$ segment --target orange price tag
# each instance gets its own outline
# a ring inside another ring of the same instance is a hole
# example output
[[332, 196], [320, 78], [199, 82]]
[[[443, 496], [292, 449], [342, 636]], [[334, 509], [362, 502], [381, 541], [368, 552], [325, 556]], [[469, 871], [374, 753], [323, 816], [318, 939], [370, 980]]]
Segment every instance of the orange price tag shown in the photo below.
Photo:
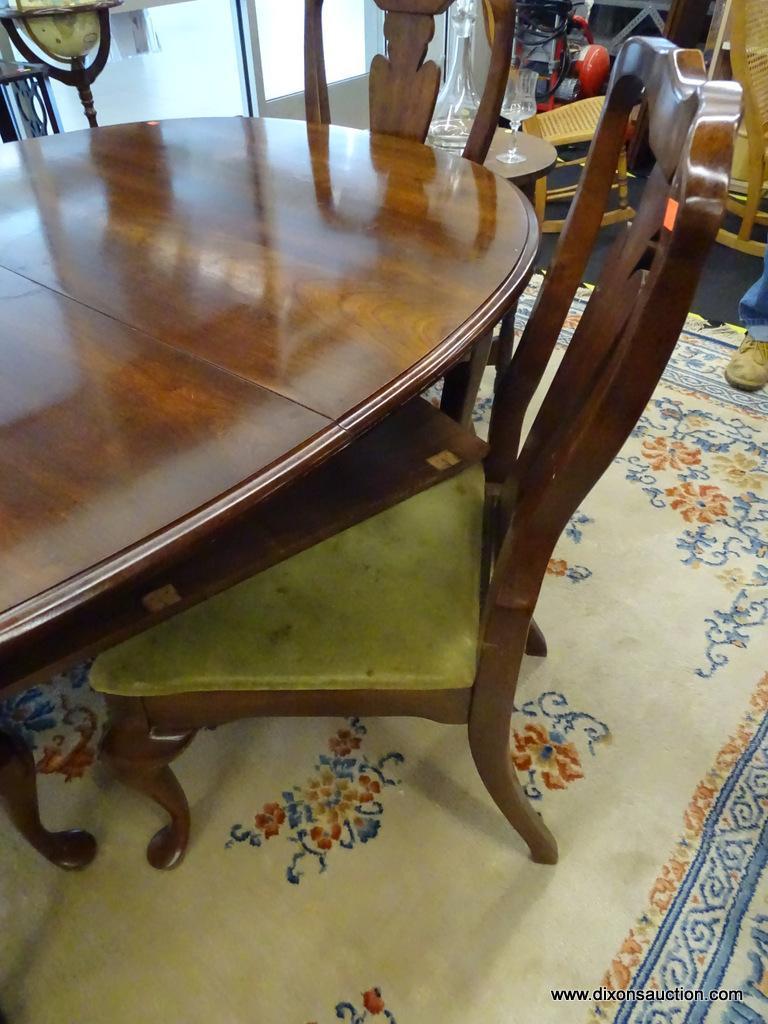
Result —
[[664, 228], [670, 231], [674, 229], [679, 211], [679, 202], [671, 198], [670, 198], [667, 203], [663, 224]]

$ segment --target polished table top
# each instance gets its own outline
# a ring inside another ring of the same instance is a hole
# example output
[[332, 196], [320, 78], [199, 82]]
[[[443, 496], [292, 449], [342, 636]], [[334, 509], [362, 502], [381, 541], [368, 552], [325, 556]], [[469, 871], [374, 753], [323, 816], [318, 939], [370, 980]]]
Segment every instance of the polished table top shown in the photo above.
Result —
[[0, 642], [32, 621], [154, 558], [192, 533], [215, 529], [218, 516], [274, 491], [433, 382], [510, 306], [535, 256], [537, 231], [530, 207], [517, 190], [479, 166], [418, 144], [337, 127], [308, 127], [300, 122], [235, 118], [186, 120], [105, 128], [0, 146]]

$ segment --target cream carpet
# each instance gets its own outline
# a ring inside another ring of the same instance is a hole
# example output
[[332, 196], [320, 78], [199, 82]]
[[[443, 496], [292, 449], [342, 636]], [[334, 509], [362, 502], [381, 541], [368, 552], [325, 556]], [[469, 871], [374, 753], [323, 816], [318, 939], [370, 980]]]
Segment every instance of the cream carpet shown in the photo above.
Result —
[[[144, 860], [144, 845], [160, 819], [154, 808], [107, 778], [93, 760], [104, 714], [82, 671], [0, 707], [36, 746], [45, 821], [52, 827], [82, 825], [98, 836], [99, 857], [83, 874], [66, 874], [44, 863], [4, 825], [0, 838], [0, 1003], [11, 1024], [327, 1024], [331, 1023], [466, 1024], [755, 1022], [768, 1020], [768, 722], [768, 395], [734, 393], [721, 376], [738, 334], [691, 318], [663, 381], [630, 442], [571, 524], [552, 561], [537, 616], [549, 640], [550, 657], [524, 664], [511, 750], [529, 794], [560, 840], [561, 862], [555, 869], [534, 865], [474, 774], [464, 729], [406, 720], [261, 720], [203, 732], [176, 765], [193, 807], [193, 841], [178, 871], [158, 874]], [[618, 1001], [628, 989], [734, 991], [720, 1001]], [[551, 989], [586, 989], [581, 1002], [554, 1000]], [[594, 1001], [599, 986], [609, 987], [612, 998]], [[568, 325], [572, 328], [584, 304], [581, 294]], [[487, 392], [477, 414], [488, 415]]]

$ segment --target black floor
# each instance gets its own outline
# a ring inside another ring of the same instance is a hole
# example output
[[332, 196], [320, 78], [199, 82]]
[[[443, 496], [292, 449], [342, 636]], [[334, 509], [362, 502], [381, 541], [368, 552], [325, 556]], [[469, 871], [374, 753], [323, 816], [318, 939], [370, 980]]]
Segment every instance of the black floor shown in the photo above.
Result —
[[[716, 243], [710, 255], [691, 310], [712, 322], [738, 323], [738, 308], [740, 299], [746, 291], [761, 275], [763, 267], [762, 260], [739, 252]], [[622, 225], [602, 229], [584, 279], [590, 284], [596, 281], [605, 255], [617, 233], [623, 229]], [[544, 235], [539, 262], [541, 267], [547, 266], [551, 259], [557, 239], [557, 235]], [[630, 200], [635, 206], [642, 190], [643, 179], [633, 179], [630, 184]], [[550, 206], [549, 211], [555, 217], [564, 216], [563, 206]], [[556, 173], [550, 181], [550, 188], [565, 183]], [[733, 227], [727, 220], [727, 226]]]

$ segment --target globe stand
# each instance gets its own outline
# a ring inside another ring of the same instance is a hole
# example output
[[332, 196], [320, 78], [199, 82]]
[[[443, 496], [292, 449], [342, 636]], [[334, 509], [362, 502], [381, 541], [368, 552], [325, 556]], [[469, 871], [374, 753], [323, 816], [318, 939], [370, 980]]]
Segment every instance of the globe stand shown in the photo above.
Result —
[[[103, 69], [109, 56], [111, 42], [110, 9], [121, 5], [124, 0], [91, 0], [85, 3], [71, 3], [65, 6], [53, 6], [19, 9], [6, 6], [0, 7], [0, 22], [6, 30], [14, 45], [26, 60], [45, 66], [50, 77], [68, 86], [76, 88], [87, 120], [90, 127], [97, 127], [98, 123], [91, 86]], [[29, 32], [26, 23], [41, 18], [54, 19], [58, 22], [75, 16], [94, 12], [98, 17], [99, 41], [94, 58], [86, 65], [86, 58], [91, 49], [77, 56], [59, 56], [53, 51], [44, 50], [44, 57], [35, 52], [19, 30], [18, 22]], [[52, 59], [68, 62], [69, 68], [52, 63]]]

